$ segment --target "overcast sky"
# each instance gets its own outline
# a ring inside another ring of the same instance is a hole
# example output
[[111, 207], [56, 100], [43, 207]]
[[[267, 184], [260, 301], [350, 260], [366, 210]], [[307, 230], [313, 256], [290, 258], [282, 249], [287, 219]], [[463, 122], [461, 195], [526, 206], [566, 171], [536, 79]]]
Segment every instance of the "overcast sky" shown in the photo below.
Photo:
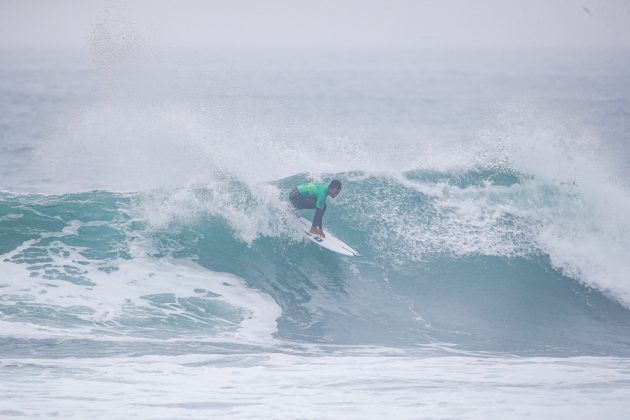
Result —
[[322, 0], [218, 1], [182, 0], [178, 1], [62, 0], [0, 0], [0, 46], [38, 46], [42, 47], [69, 46], [88, 48], [96, 25], [105, 19], [132, 27], [155, 43], [166, 45], [270, 47], [284, 46], [299, 47], [386, 47], [391, 46], [466, 47], [521, 46], [548, 47], [577, 47], [630, 46], [630, 0], [418, 0], [388, 0], [378, 1]]

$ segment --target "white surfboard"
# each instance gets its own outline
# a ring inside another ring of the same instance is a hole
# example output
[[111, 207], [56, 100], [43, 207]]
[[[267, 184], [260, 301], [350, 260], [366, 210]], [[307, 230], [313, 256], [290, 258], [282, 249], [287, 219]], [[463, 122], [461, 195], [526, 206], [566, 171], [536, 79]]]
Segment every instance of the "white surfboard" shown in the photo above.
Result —
[[312, 225], [312, 223], [306, 219], [298, 216], [297, 220], [305, 235], [309, 240], [324, 248], [343, 255], [352, 256], [361, 256], [358, 252], [342, 241], [332, 235], [329, 231], [325, 231], [326, 236], [323, 239], [321, 236], [312, 234], [309, 231]]

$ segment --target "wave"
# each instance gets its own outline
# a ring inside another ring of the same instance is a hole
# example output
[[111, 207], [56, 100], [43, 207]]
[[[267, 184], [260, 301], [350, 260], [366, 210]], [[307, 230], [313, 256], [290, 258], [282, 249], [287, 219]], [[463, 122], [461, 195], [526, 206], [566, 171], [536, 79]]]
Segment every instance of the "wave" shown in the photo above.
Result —
[[329, 204], [324, 226], [361, 251], [362, 259], [346, 259], [301, 241], [282, 221], [289, 210], [284, 197], [293, 185], [311, 178], [303, 173], [255, 188], [233, 176], [215, 173], [210, 181], [133, 193], [92, 192], [54, 195], [1, 193], [2, 325], [8, 335], [94, 337], [108, 340], [167, 338], [224, 340], [242, 343], [271, 343], [279, 339], [321, 343], [402, 346], [435, 344], [480, 350], [536, 352], [618, 352], [628, 347], [623, 331], [630, 319], [627, 278], [627, 236], [619, 235], [628, 227], [614, 208], [602, 213], [602, 202], [589, 202], [580, 183], [549, 183], [506, 168], [479, 168], [464, 171], [412, 170], [399, 175], [379, 175], [358, 171], [329, 174], [344, 181], [343, 193]]

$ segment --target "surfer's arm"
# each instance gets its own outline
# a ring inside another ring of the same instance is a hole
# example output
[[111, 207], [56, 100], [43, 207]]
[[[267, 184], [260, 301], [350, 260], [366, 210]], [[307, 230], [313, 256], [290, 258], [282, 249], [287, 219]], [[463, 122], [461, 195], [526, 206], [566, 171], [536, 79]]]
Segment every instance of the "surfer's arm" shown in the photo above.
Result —
[[312, 228], [318, 229], [320, 230], [322, 235], [323, 235], [322, 221], [324, 213], [326, 209], [326, 205], [324, 204], [322, 208], [316, 208], [316, 209], [312, 224]]

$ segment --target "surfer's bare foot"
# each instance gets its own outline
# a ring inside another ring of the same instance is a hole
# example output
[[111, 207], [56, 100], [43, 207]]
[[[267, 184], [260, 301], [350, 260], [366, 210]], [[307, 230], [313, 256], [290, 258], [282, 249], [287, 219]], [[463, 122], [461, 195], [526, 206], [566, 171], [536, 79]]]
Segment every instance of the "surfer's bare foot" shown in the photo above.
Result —
[[318, 234], [323, 238], [325, 238], [325, 234], [323, 230], [324, 229], [318, 229]]

